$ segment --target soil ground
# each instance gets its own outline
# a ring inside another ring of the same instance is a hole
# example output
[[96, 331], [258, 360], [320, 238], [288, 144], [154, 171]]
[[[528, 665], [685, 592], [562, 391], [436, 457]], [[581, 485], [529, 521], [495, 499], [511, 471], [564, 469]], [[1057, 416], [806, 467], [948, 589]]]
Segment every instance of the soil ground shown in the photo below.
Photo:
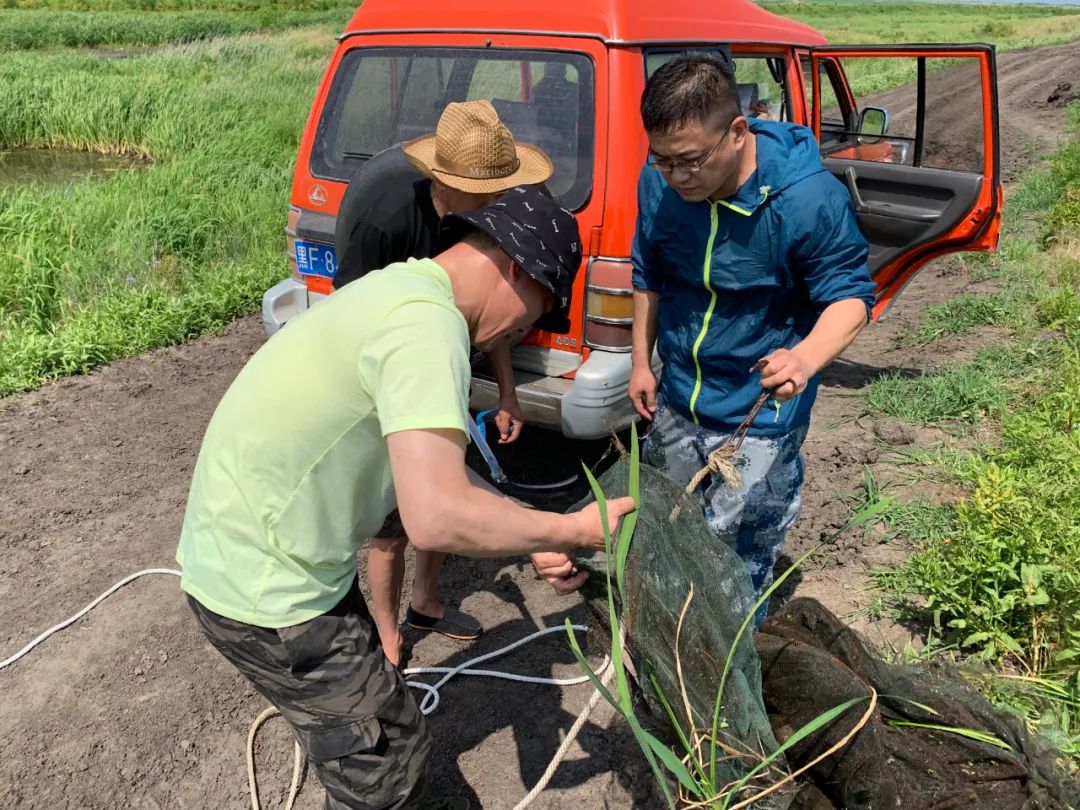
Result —
[[[9, 655], [39, 631], [68, 616], [121, 577], [146, 567], [171, 567], [192, 469], [206, 424], [223, 391], [264, 338], [257, 318], [235, 322], [223, 334], [113, 364], [85, 377], [66, 379], [0, 403], [0, 656]], [[6, 808], [240, 808], [248, 806], [244, 754], [248, 725], [265, 704], [198, 634], [174, 577], [140, 579], [0, 675], [0, 805]], [[789, 538], [788, 553], [794, 557], [842, 525], [866, 464], [883, 480], [897, 478], [887, 452], [893, 446], [932, 445], [943, 436], [862, 414], [858, 390], [886, 370], [918, 371], [969, 357], [975, 346], [993, 345], [993, 331], [908, 350], [897, 343], [925, 309], [970, 287], [957, 262], [945, 259], [923, 270], [885, 321], [869, 328], [839, 362], [825, 372], [808, 442], [803, 518]], [[436, 793], [470, 796], [474, 807], [509, 809], [535, 783], [591, 691], [588, 686], [552, 687], [463, 678], [444, 688], [440, 708], [429, 720], [437, 743], [431, 771]], [[445, 595], [484, 622], [488, 633], [471, 647], [437, 637], [411, 636], [411, 666], [452, 665], [569, 618], [587, 621], [578, 597], [559, 598], [521, 562], [452, 559], [441, 581]], [[1064, 80], [1080, 86], [1080, 44], [1000, 57], [1003, 153], [1009, 178], [1055, 146], [1065, 111], [1047, 100]], [[631, 738], [601, 703], [535, 809], [647, 807], [648, 775]], [[816, 597], [842, 616], [869, 604], [865, 571], [898, 559], [905, 549], [853, 533], [802, 572], [789, 592]], [[604, 443], [572, 444], [528, 428], [520, 444], [503, 456], [512, 475], [540, 469], [545, 479], [600, 457]], [[280, 807], [290, 772], [291, 741], [279, 719], [263, 729], [256, 748], [266, 808]], [[564, 640], [554, 635], [495, 664], [526, 675], [578, 675]], [[882, 643], [901, 644], [912, 638], [907, 630], [855, 617], [854, 623]], [[322, 791], [309, 777], [297, 806], [303, 810], [321, 807]]]

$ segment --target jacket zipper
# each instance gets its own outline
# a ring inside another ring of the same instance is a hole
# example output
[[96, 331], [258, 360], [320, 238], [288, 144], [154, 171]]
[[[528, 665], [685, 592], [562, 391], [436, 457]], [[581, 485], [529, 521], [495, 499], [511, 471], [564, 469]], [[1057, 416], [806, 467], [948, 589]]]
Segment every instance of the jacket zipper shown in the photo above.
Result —
[[700, 332], [693, 346], [692, 354], [695, 366], [696, 376], [695, 384], [689, 402], [689, 411], [695, 424], [700, 424], [696, 411], [696, 404], [702, 388], [702, 373], [698, 355], [701, 346], [707, 333], [710, 321], [715, 308], [717, 296], [711, 285], [710, 279], [713, 248], [718, 226], [717, 202], [710, 202], [710, 234], [706, 245], [703, 270], [703, 286], [709, 291], [711, 298], [703, 319]]

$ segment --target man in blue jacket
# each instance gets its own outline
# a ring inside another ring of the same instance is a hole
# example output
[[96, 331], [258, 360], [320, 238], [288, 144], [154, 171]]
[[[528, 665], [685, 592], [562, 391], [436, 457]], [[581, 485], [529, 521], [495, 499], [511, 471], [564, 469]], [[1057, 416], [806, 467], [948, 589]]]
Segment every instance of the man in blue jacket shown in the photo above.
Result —
[[[798, 517], [803, 470], [800, 448], [806, 435], [819, 372], [849, 345], [867, 321], [875, 290], [866, 266], [868, 251], [846, 189], [824, 168], [812, 132], [801, 125], [744, 118], [729, 66], [705, 55], [686, 55], [663, 65], [648, 81], [640, 107], [651, 150], [638, 187], [639, 212], [633, 249], [634, 321], [630, 398], [639, 414], [653, 423], [643, 449], [643, 458], [685, 487], [747, 416], [763, 388], [772, 391], [772, 406], [759, 411], [735, 460], [742, 484], [734, 489], [712, 474], [697, 487], [708, 523], [720, 539], [732, 545], [745, 562], [758, 595], [770, 586], [786, 533]], [[655, 346], [664, 364], [659, 385], [650, 363]]]

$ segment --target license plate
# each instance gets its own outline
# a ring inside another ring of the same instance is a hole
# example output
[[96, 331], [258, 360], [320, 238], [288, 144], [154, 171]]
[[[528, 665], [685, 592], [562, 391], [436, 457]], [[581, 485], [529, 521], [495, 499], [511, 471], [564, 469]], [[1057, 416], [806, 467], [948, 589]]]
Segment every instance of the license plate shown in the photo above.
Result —
[[298, 271], [302, 275], [318, 276], [333, 279], [336, 273], [337, 263], [336, 251], [332, 245], [296, 239], [294, 248]]

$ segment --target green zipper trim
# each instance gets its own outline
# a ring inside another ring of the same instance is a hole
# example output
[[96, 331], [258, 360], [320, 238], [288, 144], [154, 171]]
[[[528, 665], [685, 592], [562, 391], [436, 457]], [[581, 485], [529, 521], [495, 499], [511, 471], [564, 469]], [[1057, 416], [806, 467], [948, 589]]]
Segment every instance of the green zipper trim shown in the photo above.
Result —
[[710, 293], [711, 299], [703, 319], [701, 330], [694, 344], [692, 354], [696, 371], [696, 380], [689, 404], [689, 411], [695, 424], [700, 424], [695, 410], [697, 401], [702, 387], [702, 372], [698, 356], [700, 347], [707, 333], [709, 324], [717, 301], [717, 296], [710, 283], [711, 261], [718, 223], [717, 208], [717, 203], [711, 203], [710, 208], [710, 234], [706, 246], [703, 273], [703, 284]]
[[752, 215], [752, 212], [735, 205], [719, 199], [718, 204], [722, 205], [731, 210], [737, 213], [748, 217]]

